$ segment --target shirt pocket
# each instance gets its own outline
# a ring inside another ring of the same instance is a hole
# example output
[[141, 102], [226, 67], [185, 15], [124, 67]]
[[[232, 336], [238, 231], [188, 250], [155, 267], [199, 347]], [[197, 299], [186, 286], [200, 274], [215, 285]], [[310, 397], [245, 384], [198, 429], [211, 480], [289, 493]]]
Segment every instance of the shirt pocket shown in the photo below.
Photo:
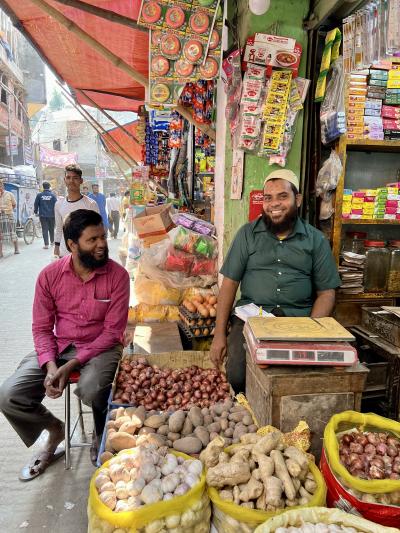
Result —
[[100, 321], [104, 321], [110, 305], [112, 300], [107, 301], [103, 301], [96, 299], [94, 299], [89, 302], [88, 317], [89, 321], [94, 321], [98, 322]]

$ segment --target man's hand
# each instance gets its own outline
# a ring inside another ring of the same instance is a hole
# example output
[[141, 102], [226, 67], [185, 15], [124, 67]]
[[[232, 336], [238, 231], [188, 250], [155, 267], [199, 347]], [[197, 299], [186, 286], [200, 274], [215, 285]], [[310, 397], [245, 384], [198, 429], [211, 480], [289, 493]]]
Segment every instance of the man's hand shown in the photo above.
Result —
[[217, 369], [220, 369], [223, 363], [227, 356], [227, 339], [226, 335], [220, 334], [222, 335], [214, 336], [210, 349], [210, 357], [213, 363]]
[[65, 387], [68, 381], [70, 375], [74, 369], [79, 367], [81, 365], [77, 359], [72, 359], [58, 369], [54, 363], [57, 371], [53, 372], [54, 368], [51, 366], [52, 371], [49, 373], [49, 364], [48, 362], [47, 370], [48, 372], [44, 382], [46, 390], [46, 395], [53, 399], [59, 398], [62, 394]]

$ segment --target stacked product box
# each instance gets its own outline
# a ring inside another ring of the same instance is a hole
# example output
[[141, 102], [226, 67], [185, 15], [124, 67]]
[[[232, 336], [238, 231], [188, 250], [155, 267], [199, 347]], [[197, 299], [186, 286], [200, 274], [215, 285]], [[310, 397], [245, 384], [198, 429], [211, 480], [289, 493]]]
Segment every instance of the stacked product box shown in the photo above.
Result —
[[383, 70], [371, 68], [366, 70], [349, 74], [349, 81], [347, 119], [347, 138], [352, 139], [393, 140], [400, 140], [400, 70]]
[[374, 189], [363, 189], [355, 191], [349, 189], [345, 189], [343, 194], [342, 215], [343, 219], [366, 220], [376, 219], [393, 220], [400, 220], [400, 183], [392, 183], [385, 187]]

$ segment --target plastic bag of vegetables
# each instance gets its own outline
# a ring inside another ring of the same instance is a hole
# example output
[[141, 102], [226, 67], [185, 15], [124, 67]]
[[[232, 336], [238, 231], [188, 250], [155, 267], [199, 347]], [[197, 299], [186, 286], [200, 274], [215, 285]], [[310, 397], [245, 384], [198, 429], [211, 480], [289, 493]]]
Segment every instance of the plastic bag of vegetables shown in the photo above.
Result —
[[199, 456], [207, 468], [206, 479], [210, 498], [213, 505], [213, 523], [219, 533], [249, 533], [254, 531], [256, 527], [274, 515], [284, 512], [288, 507], [299, 508], [325, 504], [325, 484], [322, 476], [315, 464], [309, 461], [307, 455], [294, 446], [288, 446], [284, 444], [282, 432], [274, 431], [264, 436], [247, 434], [240, 437], [241, 444], [229, 447], [223, 450], [223, 442], [215, 438]]
[[321, 532], [326, 533], [395, 533], [400, 531], [396, 528], [383, 527], [365, 519], [336, 509], [329, 509], [322, 507], [314, 507], [305, 509], [288, 511], [272, 518], [257, 528], [255, 533], [317, 533]]
[[397, 526], [400, 522], [400, 423], [374, 414], [364, 414], [352, 411], [346, 411], [333, 416], [325, 428], [324, 439], [324, 448], [321, 458], [321, 468], [327, 484], [327, 500], [329, 506], [335, 506], [337, 501], [342, 497], [361, 513], [363, 517], [385, 526]]
[[209, 499], [205, 490], [205, 476], [201, 462], [178, 452], [169, 452], [167, 448], [158, 448], [154, 445], [144, 444], [120, 453], [97, 470], [91, 480], [88, 507], [88, 533], [176, 533], [180, 532], [191, 533], [208, 533], [210, 528], [210, 517], [211, 513]]

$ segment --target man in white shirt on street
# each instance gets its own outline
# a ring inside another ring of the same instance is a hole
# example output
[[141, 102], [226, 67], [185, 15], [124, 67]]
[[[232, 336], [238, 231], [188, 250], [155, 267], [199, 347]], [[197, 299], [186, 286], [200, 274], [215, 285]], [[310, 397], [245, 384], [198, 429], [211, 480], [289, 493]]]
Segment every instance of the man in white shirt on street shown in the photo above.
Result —
[[65, 198], [60, 199], [56, 202], [54, 210], [55, 214], [55, 237], [54, 256], [62, 257], [69, 254], [65, 244], [63, 233], [63, 223], [68, 214], [74, 211], [81, 209], [93, 210], [99, 213], [99, 209], [97, 203], [90, 198], [81, 194], [80, 188], [83, 181], [81, 168], [75, 164], [70, 164], [65, 167], [65, 173], [64, 180], [67, 190], [67, 194]]
[[120, 215], [119, 208], [120, 210], [120, 201], [116, 197], [115, 193], [110, 193], [110, 197], [106, 201], [106, 205], [108, 218], [110, 226], [109, 228], [110, 232], [114, 239], [116, 239], [118, 234], [119, 229]]

